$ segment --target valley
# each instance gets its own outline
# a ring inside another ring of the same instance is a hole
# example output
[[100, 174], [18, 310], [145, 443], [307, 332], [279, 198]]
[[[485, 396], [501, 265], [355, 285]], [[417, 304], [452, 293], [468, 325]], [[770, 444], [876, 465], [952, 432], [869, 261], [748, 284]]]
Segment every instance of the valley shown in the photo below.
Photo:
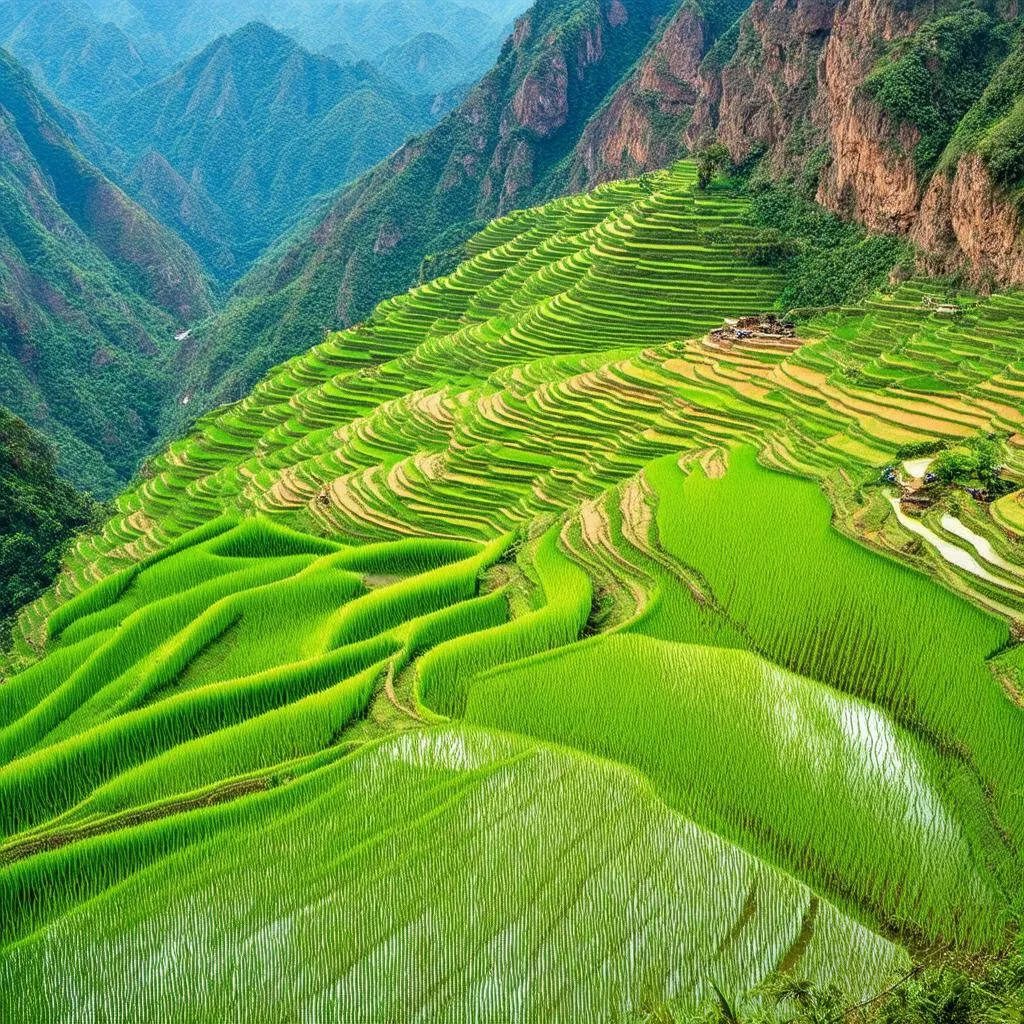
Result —
[[[262, 1011], [312, 1018], [345, 1006], [363, 1018], [634, 1019], [649, 1002], [691, 1012], [722, 994], [736, 1004], [777, 970], [835, 988], [847, 1005], [871, 997], [939, 948], [979, 957], [1009, 946], [1018, 921], [1021, 869], [1020, 538], [965, 488], [924, 482], [922, 472], [995, 437], [1008, 516], [1024, 476], [1020, 293], [981, 297], [914, 277], [801, 319], [794, 331], [722, 329], [723, 322], [771, 309], [788, 284], [782, 269], [751, 261], [750, 198], [725, 179], [700, 189], [694, 162], [505, 215], [474, 236], [458, 269], [381, 304], [369, 319], [280, 366], [241, 401], [204, 417], [118, 498], [112, 519], [74, 544], [56, 588], [22, 613], [1, 694], [1, 990], [25, 992], [33, 1020], [67, 1015], [80, 1005], [152, 1019], [173, 1001], [195, 1018], [225, 1014], [239, 985]], [[984, 576], [943, 555], [952, 547], [986, 563]]]
[[1024, 137], [1024, 19], [1015, 0], [473, 0], [205, 0], [8, 0], [0, 19], [0, 1021], [49, 1022], [381, 1021], [654, 1024], [1014, 1024], [1024, 1017]]

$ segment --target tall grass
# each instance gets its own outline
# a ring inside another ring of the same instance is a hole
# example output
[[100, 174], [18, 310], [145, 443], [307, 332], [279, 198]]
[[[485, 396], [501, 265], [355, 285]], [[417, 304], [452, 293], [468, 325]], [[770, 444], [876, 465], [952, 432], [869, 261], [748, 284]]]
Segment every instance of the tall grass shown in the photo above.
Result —
[[431, 710], [450, 717], [460, 716], [465, 708], [466, 696], [474, 676], [494, 666], [516, 660], [537, 652], [570, 643], [578, 638], [589, 616], [592, 603], [592, 590], [589, 577], [560, 551], [557, 544], [558, 528], [553, 526], [539, 539], [534, 554], [534, 564], [545, 602], [541, 608], [518, 617], [506, 624], [495, 626], [440, 644], [418, 661], [419, 699]]
[[76, 810], [76, 816], [110, 813], [148, 804], [280, 765], [337, 744], [347, 723], [364, 711], [388, 660], [381, 660], [355, 675], [292, 702], [200, 738], [182, 743], [117, 776], [114, 780], [96, 789]]
[[105, 578], [59, 606], [47, 620], [48, 635], [52, 639], [64, 632], [76, 620], [107, 607], [120, 597], [142, 571], [179, 552], [191, 548], [232, 528], [237, 522], [237, 516], [223, 515], [213, 520], [185, 533], [156, 553], [124, 569]]
[[[294, 556], [258, 562], [246, 569], [224, 575], [179, 594], [174, 594], [130, 614], [106, 643], [91, 653], [77, 670], [27, 713], [0, 733], [0, 762], [7, 761], [41, 743], [70, 718], [62, 734], [65, 738], [101, 720], [105, 709], [133, 685], [138, 664], [149, 657], [154, 649], [186, 627], [210, 605], [240, 589], [255, 587], [293, 574], [306, 566], [311, 556]], [[208, 633], [225, 625], [223, 618], [207, 621]], [[154, 670], [163, 672], [158, 664]]]
[[941, 758], [871, 705], [780, 669], [748, 652], [673, 643], [620, 633], [497, 669], [476, 679], [470, 691], [466, 715], [468, 721], [560, 742], [637, 767], [650, 777], [665, 799], [702, 825], [735, 840], [827, 892], [835, 892], [879, 923], [900, 922], [900, 926], [933, 942], [998, 946], [1005, 937], [1018, 870], [1006, 850], [996, 864], [983, 861], [960, 823], [959, 799], [945, 787], [948, 770]]

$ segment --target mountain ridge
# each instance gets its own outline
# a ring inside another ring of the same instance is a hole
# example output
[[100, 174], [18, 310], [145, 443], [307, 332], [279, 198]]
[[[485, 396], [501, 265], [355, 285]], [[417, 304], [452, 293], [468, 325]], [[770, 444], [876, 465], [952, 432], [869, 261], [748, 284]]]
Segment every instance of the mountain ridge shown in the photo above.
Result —
[[[397, 293], [416, 281], [424, 256], [441, 253], [440, 265], [458, 257], [462, 243], [490, 217], [565, 190], [563, 165], [587, 120], [648, 45], [651, 25], [670, 11], [669, 0], [579, 0], [567, 11], [564, 4], [542, 0], [520, 17], [494, 68], [470, 90], [463, 102], [430, 130], [409, 140], [389, 158], [340, 191], [325, 213], [282, 242], [240, 281], [224, 315], [200, 330], [181, 370], [189, 394], [205, 396], [206, 407], [239, 397], [268, 367], [297, 352], [324, 331], [356, 323], [384, 296]], [[231, 359], [246, 337], [244, 362]]]
[[174, 345], [173, 334], [212, 313], [214, 305], [208, 281], [192, 252], [85, 159], [51, 113], [60, 114], [48, 99], [36, 91], [27, 72], [0, 49], [0, 186], [4, 192], [0, 215], [0, 402], [46, 433], [61, 446], [61, 470], [79, 484], [107, 493], [133, 472], [137, 460], [158, 437], [170, 390], [166, 361]]
[[[429, 123], [429, 115], [409, 96], [366, 64], [341, 66], [329, 58], [310, 53], [287, 36], [260, 22], [250, 22], [230, 35], [221, 36], [166, 77], [124, 100], [112, 103], [98, 115], [105, 135], [118, 150], [121, 172], [129, 182], [146, 177], [146, 194], [162, 193], [191, 199], [187, 209], [164, 201], [159, 207], [167, 221], [189, 239], [219, 276], [233, 278], [264, 250], [317, 193], [331, 190], [383, 158], [413, 132]], [[217, 244], [210, 244], [209, 233], [187, 215], [206, 207], [205, 219], [230, 228]]]

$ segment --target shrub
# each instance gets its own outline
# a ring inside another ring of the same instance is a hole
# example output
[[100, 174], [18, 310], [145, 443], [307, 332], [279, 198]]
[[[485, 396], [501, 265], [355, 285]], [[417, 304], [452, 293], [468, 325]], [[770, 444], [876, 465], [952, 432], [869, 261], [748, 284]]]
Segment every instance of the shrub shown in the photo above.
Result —
[[979, 145], [979, 153], [997, 184], [1012, 189], [1024, 182], [1024, 96], [1016, 104], [1006, 118], [994, 125], [982, 139]]

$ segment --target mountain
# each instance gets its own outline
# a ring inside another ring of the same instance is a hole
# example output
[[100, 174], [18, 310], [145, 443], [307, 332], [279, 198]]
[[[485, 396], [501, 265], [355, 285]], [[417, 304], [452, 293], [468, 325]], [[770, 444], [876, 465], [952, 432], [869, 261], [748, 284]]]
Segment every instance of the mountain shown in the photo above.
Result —
[[252, 23], [213, 43], [167, 77], [122, 101], [114, 101], [97, 116], [107, 138], [123, 152], [123, 174], [155, 213], [184, 236], [222, 278], [237, 277], [308, 204], [313, 195], [333, 189], [380, 161], [429, 120], [429, 114], [407, 95], [367, 65], [342, 65], [305, 51], [290, 38], [260, 23]]
[[401, 291], [417, 280], [424, 258], [430, 255], [433, 275], [458, 261], [462, 243], [487, 218], [566, 190], [569, 185], [566, 164], [587, 124], [649, 45], [653, 29], [670, 10], [669, 0], [575, 0], [569, 7], [561, 0], [540, 0], [517, 24], [495, 67], [472, 88], [463, 102], [431, 130], [403, 145], [394, 155], [342, 191], [324, 215], [313, 218], [265, 257], [236, 287], [235, 297], [224, 314], [197, 334], [189, 365], [181, 367], [183, 387], [205, 405], [240, 398], [268, 367], [299, 351], [323, 331], [352, 324], [365, 316], [382, 297]]
[[[456, 82], [469, 82], [477, 77], [476, 70], [472, 65], [468, 66], [460, 50], [444, 37], [436, 33], [422, 33], [409, 40], [385, 51], [374, 64], [381, 72], [413, 93], [437, 93], [445, 90]], [[489, 61], [480, 71], [488, 69]]]
[[0, 43], [62, 102], [80, 110], [92, 112], [109, 102], [123, 100], [158, 77], [159, 65], [153, 63], [153, 54], [143, 55], [133, 41], [111, 22], [98, 22], [84, 0], [9, 0], [0, 11]]
[[939, 273], [965, 273], [974, 283], [1024, 284], [1024, 217], [1024, 38], [1017, 4], [868, 3], [863, 0], [801, 0], [784, 6], [759, 0], [711, 47], [693, 10], [684, 6], [600, 117], [589, 126], [572, 160], [571, 181], [578, 187], [663, 165], [667, 158], [717, 137], [738, 164], [760, 162], [765, 174], [792, 179], [825, 207], [879, 231], [905, 235], [922, 249], [922, 266]]
[[385, 4], [360, 0], [345, 3], [334, 0], [286, 0], [270, 5], [261, 0], [88, 0], [96, 18], [113, 22], [137, 42], [185, 58], [190, 57], [220, 35], [232, 33], [249, 21], [260, 20], [291, 36], [307, 49], [352, 61], [364, 60], [375, 63], [385, 53], [429, 33], [443, 38], [463, 56], [463, 67], [452, 66], [449, 79], [438, 78], [438, 92], [477, 77], [491, 65], [512, 20], [528, 5], [526, 0], [477, 0], [473, 4], [453, 0], [392, 0]]
[[762, 186], [714, 177], [702, 187], [693, 161], [508, 214], [469, 239], [455, 271], [384, 302], [365, 320], [278, 367], [240, 401], [207, 416], [148, 464], [103, 529], [75, 543], [57, 587], [18, 618], [15, 656], [32, 664], [0, 685], [0, 1016], [31, 1020], [185, 1020], [628, 1022], [836, 1022], [877, 1006], [869, 1024], [1012, 1021], [1021, 1013], [1024, 729], [1024, 548], [1024, 291], [982, 298], [933, 279], [888, 280], [898, 241], [874, 238], [817, 207], [785, 240], [843, 268], [873, 253], [876, 289], [788, 323], [767, 314], [793, 285], [789, 267], [766, 259]]
[[35, 89], [26, 70], [0, 49], [0, 328], [0, 403], [41, 429], [61, 446], [60, 469], [78, 483], [106, 494], [133, 473], [138, 459], [156, 439], [167, 402], [171, 400], [168, 359], [174, 346], [174, 333], [212, 313], [213, 305], [209, 284], [192, 252], [116, 187], [82, 156], [60, 125], [68, 117]]

